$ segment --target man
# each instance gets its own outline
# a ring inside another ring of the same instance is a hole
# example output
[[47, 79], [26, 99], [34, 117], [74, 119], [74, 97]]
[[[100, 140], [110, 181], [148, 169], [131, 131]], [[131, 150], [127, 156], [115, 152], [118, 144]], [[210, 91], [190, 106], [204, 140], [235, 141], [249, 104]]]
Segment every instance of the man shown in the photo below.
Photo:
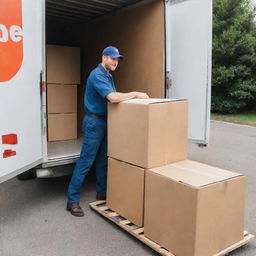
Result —
[[73, 215], [79, 217], [84, 216], [84, 213], [79, 204], [82, 185], [87, 174], [95, 159], [96, 167], [96, 200], [106, 200], [106, 187], [107, 165], [107, 101], [114, 103], [118, 103], [125, 100], [136, 98], [140, 98], [144, 99], [149, 97], [146, 93], [136, 92], [122, 93], [116, 92], [116, 91], [112, 75], [108, 72], [116, 70], [119, 60], [124, 58], [119, 53], [117, 48], [110, 46], [103, 50], [102, 55], [102, 61], [90, 74], [87, 81], [84, 103], [86, 113], [83, 122], [83, 143], [81, 152], [76, 164], [68, 189], [68, 194], [67, 210]]

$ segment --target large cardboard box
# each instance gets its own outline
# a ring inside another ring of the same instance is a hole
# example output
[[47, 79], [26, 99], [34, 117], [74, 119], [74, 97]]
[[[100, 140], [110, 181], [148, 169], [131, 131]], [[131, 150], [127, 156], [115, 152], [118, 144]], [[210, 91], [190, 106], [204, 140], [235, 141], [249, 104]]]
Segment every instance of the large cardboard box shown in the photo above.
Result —
[[144, 198], [144, 169], [115, 159], [109, 158], [108, 161], [108, 173], [107, 196], [107, 203], [108, 207], [130, 221], [139, 226], [143, 226]]
[[48, 114], [53, 113], [73, 113], [77, 112], [77, 85], [64, 85], [52, 84], [48, 84], [47, 87], [47, 104]]
[[80, 48], [74, 47], [54, 45], [47, 45], [47, 83], [73, 84], [80, 84]]
[[188, 103], [187, 100], [155, 99], [135, 99], [115, 104], [108, 104], [108, 156], [145, 168], [150, 168], [164, 165], [172, 162], [176, 162], [187, 158]]
[[177, 163], [161, 167], [151, 169], [146, 172], [145, 187], [145, 209], [144, 230], [145, 236], [159, 244], [177, 256], [211, 256], [239, 241], [243, 239], [244, 223], [245, 193], [245, 177], [241, 174], [224, 170], [189, 160], [185, 160]]
[[66, 114], [48, 114], [48, 141], [52, 141], [67, 140], [76, 139], [77, 137], [77, 113], [70, 113]]

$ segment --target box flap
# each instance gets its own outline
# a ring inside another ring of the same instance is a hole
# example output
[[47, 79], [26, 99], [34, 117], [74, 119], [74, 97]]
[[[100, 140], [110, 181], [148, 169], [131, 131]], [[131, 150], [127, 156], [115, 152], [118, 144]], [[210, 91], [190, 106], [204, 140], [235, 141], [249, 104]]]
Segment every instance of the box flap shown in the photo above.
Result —
[[170, 99], [154, 98], [150, 98], [148, 99], [135, 99], [127, 100], [120, 103], [124, 104], [128, 103], [137, 104], [150, 104], [165, 103], [167, 102], [182, 101], [186, 99]]
[[185, 160], [178, 162], [160, 167], [149, 169], [152, 171], [167, 178], [180, 182], [187, 184], [194, 187], [202, 187], [214, 183], [226, 180], [235, 177], [242, 176], [242, 174], [221, 169], [197, 162], [189, 160]]

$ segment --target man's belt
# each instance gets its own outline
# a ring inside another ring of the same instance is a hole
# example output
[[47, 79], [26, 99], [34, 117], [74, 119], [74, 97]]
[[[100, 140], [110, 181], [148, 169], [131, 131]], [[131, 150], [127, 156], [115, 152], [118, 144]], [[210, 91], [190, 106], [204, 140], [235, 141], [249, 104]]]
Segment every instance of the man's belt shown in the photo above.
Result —
[[106, 115], [102, 115], [90, 113], [91, 112], [86, 111], [85, 114], [92, 117], [104, 120], [106, 120]]

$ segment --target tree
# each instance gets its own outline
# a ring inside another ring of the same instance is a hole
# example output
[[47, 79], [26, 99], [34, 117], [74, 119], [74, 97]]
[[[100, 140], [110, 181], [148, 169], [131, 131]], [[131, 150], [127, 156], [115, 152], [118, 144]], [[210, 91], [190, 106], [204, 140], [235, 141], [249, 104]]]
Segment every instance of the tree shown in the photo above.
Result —
[[212, 99], [212, 111], [217, 112], [232, 113], [254, 105], [256, 101], [256, 34], [255, 13], [255, 8], [249, 0], [214, 0], [213, 15], [213, 74]]

